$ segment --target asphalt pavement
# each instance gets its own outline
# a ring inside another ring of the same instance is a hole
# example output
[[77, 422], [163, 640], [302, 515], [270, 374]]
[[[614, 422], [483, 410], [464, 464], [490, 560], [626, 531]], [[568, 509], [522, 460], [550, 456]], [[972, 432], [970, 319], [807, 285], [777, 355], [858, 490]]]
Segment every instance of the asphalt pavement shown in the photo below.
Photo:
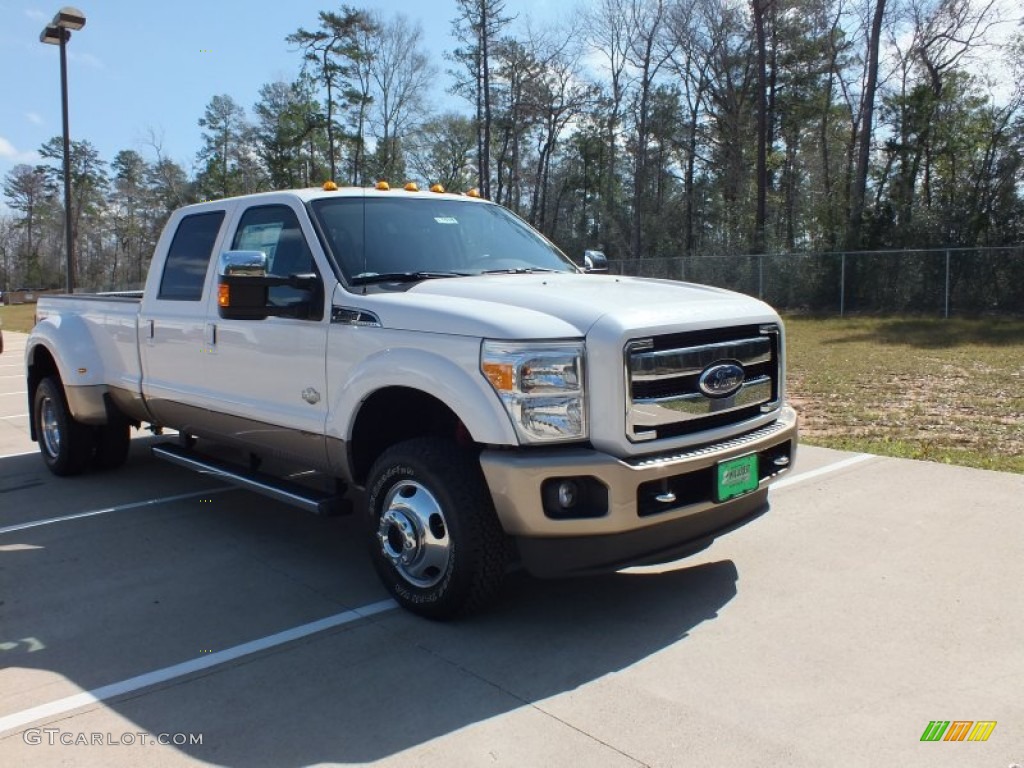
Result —
[[[795, 470], [772, 490], [770, 512], [683, 562], [591, 578], [545, 582], [514, 574], [493, 610], [463, 621], [438, 625], [396, 609], [374, 577], [355, 517], [319, 518], [152, 459], [148, 447], [162, 438], [139, 434], [125, 468], [65, 480], [51, 476], [30, 441], [22, 357], [24, 335], [7, 332], [0, 362], [0, 765], [296, 766], [347, 763], [398, 766], [962, 766], [1024, 765], [1024, 476], [801, 447]], [[968, 723], [988, 740], [920, 740], [935, 723]]]

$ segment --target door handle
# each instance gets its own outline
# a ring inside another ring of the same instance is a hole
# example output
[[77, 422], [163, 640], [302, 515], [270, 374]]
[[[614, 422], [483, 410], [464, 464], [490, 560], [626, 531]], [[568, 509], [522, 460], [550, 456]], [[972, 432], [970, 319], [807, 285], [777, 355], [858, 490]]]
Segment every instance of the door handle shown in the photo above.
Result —
[[208, 346], [212, 346], [216, 345], [217, 327], [215, 323], [207, 323], [205, 326], [205, 344]]

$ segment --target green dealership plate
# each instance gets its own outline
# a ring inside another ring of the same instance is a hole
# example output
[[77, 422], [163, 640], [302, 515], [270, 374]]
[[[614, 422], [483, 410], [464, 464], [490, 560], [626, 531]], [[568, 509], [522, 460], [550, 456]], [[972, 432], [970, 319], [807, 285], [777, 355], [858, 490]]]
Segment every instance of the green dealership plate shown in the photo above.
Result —
[[756, 453], [721, 462], [717, 466], [716, 501], [721, 502], [750, 492], [758, 488], [758, 457]]

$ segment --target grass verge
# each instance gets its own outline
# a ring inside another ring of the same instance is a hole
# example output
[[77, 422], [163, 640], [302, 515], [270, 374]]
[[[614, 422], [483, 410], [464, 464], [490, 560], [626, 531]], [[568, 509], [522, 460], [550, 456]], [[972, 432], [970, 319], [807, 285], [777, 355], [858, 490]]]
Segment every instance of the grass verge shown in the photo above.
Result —
[[31, 329], [34, 323], [35, 304], [23, 304], [19, 305], [0, 306], [0, 328], [11, 331], [28, 333]]
[[842, 449], [1024, 473], [1024, 321], [1011, 319], [826, 318], [787, 317], [790, 398], [801, 414], [801, 440], [810, 444]]

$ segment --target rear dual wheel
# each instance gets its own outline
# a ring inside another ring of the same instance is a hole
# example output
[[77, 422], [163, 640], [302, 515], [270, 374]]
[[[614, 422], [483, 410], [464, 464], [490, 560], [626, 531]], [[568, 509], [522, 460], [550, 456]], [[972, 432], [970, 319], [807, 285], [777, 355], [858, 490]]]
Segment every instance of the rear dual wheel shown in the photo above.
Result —
[[118, 415], [113, 417], [104, 425], [95, 427], [95, 453], [93, 457], [93, 467], [100, 470], [111, 470], [120, 467], [127, 459], [130, 447], [131, 434], [129, 421]]
[[69, 476], [78, 474], [85, 470], [93, 456], [95, 449], [95, 434], [91, 428], [75, 420], [71, 414], [59, 379], [50, 376], [40, 382], [34, 395], [34, 418], [41, 454], [50, 471], [59, 476]]
[[60, 380], [55, 377], [47, 377], [40, 382], [35, 391], [33, 414], [41, 454], [47, 466], [56, 476], [70, 476], [79, 474], [91, 465], [98, 469], [113, 469], [123, 464], [127, 457], [130, 446], [130, 425], [126, 420], [118, 417], [101, 426], [96, 427], [83, 424], [75, 419], [71, 413]]

